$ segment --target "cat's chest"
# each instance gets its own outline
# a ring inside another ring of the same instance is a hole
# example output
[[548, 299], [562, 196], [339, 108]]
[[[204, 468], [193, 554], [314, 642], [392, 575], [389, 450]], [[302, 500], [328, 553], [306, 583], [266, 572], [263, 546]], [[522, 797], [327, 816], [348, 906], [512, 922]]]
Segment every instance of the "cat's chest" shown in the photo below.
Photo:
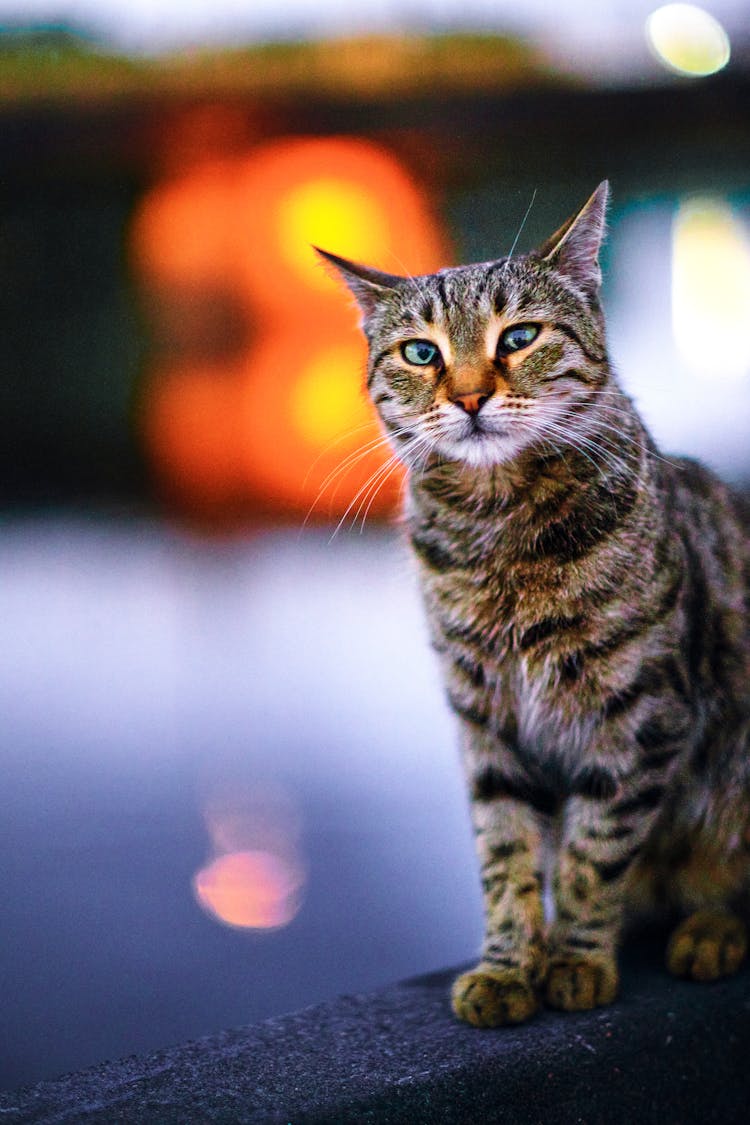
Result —
[[516, 742], [534, 756], [567, 760], [571, 764], [576, 761], [587, 744], [595, 718], [583, 694], [566, 690], [560, 679], [558, 661], [551, 655], [543, 659], [532, 661], [517, 653], [507, 656], [498, 669], [498, 677], [491, 705], [493, 713], [507, 713], [513, 716]]
[[455, 586], [448, 597], [436, 599], [429, 614], [435, 647], [441, 655], [444, 676], [451, 705], [459, 715], [498, 733], [509, 732], [513, 740], [538, 755], [575, 755], [582, 744], [589, 719], [585, 700], [581, 693], [570, 691], [560, 678], [561, 656], [554, 646], [535, 646], [525, 641], [531, 630], [539, 629], [539, 621], [529, 625], [530, 617], [513, 610], [513, 598], [497, 595], [489, 581], [469, 590]]
[[445, 566], [441, 571], [435, 564], [435, 558], [420, 566], [422, 592], [433, 634], [437, 641], [448, 647], [455, 643], [463, 644], [474, 650], [478, 658], [491, 667], [503, 667], [535, 692], [543, 691], [546, 684], [555, 678], [556, 666], [554, 658], [548, 659], [548, 650], [564, 623], [582, 619], [580, 590], [574, 590], [571, 576], [553, 565], [520, 564], [498, 552], [493, 556], [461, 567]]
[[500, 550], [470, 566], [437, 568], [434, 560], [421, 560], [423, 593], [435, 648], [440, 652], [446, 686], [453, 710], [463, 717], [510, 738], [534, 757], [576, 759], [585, 743], [590, 716], [585, 694], [570, 690], [561, 677], [562, 661], [567, 658], [564, 636], [557, 631], [561, 622], [575, 622], [580, 615], [580, 598], [564, 593], [559, 573], [551, 567], [519, 567]]

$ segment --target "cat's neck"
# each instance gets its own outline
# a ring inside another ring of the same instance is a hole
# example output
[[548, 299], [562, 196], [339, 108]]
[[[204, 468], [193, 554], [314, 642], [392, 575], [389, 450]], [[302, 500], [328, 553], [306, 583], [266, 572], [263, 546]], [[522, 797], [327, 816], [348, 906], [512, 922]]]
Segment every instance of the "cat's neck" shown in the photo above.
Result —
[[592, 484], [611, 479], [613, 484], [637, 473], [638, 448], [632, 444], [618, 451], [611, 447], [605, 448], [596, 456], [569, 447], [554, 452], [526, 451], [509, 463], [475, 467], [464, 463], [436, 459], [411, 476], [410, 485], [414, 496], [433, 496], [453, 509], [479, 513], [485, 507], [500, 513], [522, 507], [527, 514], [546, 508], [551, 502], [589, 491]]
[[557, 450], [529, 448], [508, 463], [475, 468], [459, 462], [430, 461], [421, 472], [411, 474], [407, 518], [413, 534], [432, 528], [457, 544], [471, 544], [470, 554], [477, 560], [484, 555], [509, 559], [534, 557], [545, 543], [549, 556], [569, 560], [575, 545], [592, 537], [592, 529], [614, 526], [644, 488], [653, 449], [651, 439], [632, 410], [621, 416], [617, 431], [604, 431], [594, 448], [565, 446]]

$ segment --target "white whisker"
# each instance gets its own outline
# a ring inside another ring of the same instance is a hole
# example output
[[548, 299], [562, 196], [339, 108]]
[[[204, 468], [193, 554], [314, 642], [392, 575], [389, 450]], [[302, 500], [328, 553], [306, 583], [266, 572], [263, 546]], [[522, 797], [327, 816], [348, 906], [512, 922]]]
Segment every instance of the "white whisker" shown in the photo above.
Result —
[[[356, 512], [353, 523], [355, 527], [358, 517], [360, 520], [360, 535], [364, 529], [368, 514], [378, 494], [385, 485], [397, 466], [401, 464], [405, 465], [409, 472], [413, 472], [413, 465], [420, 456], [429, 456], [433, 443], [427, 435], [416, 435], [414, 439], [406, 445], [402, 451], [383, 466], [383, 472], [379, 479], [372, 481], [368, 491], [372, 493], [368, 499], [366, 494]], [[362, 512], [362, 504], [366, 502], [366, 506]]]
[[360, 520], [360, 535], [364, 530], [367, 516], [379, 492], [393, 473], [402, 463], [399, 457], [394, 453], [370, 478], [359, 494], [360, 498], [353, 516], [351, 525], [354, 530]]
[[[601, 467], [580, 443], [578, 435], [567, 433], [552, 422], [541, 419], [532, 424], [529, 428], [534, 433], [538, 432], [546, 437], [553, 451], [562, 454], [559, 444], [560, 440], [578, 452], [599, 472], [600, 476], [605, 477]], [[558, 439], [557, 443], [551, 439]]]
[[331, 493], [330, 502], [332, 504], [339, 486], [344, 477], [361, 461], [381, 448], [389, 445], [389, 439], [382, 435], [349, 454], [332, 470], [325, 477], [319, 486], [316, 495], [309, 508], [301, 526], [301, 530], [305, 528], [312, 514], [324, 494], [338, 479], [338, 483]]
[[354, 435], [364, 429], [370, 429], [375, 423], [375, 419], [373, 418], [341, 433], [326, 444], [318, 453], [310, 465], [308, 469], [302, 484], [303, 492], [306, 487], [311, 473], [323, 457], [334, 448]]
[[515, 237], [508, 256], [508, 260], [511, 260], [521, 234], [525, 226], [534, 204], [537, 193], [537, 188], [534, 188], [530, 202], [524, 215]]
[[[583, 455], [602, 473], [601, 465], [594, 460], [595, 456], [613, 472], [617, 474], [628, 471], [629, 465], [612, 450], [597, 442], [586, 433], [569, 426], [558, 416], [542, 415], [540, 411], [531, 419], [531, 429], [539, 428], [547, 437], [557, 438], [576, 449]], [[593, 455], [590, 457], [587, 450]]]
[[397, 467], [404, 464], [402, 458], [394, 455], [386, 464], [377, 478], [373, 480], [368, 490], [369, 496], [365, 494], [356, 511], [352, 525], [356, 527], [357, 520], [360, 519], [360, 534], [363, 533], [370, 510], [378, 495]]
[[[660, 454], [653, 449], [646, 446], [642, 440], [636, 441], [634, 437], [628, 434], [613, 423], [610, 416], [613, 414], [632, 421], [633, 414], [627, 408], [615, 409], [612, 404], [606, 403], [600, 413], [591, 412], [587, 417], [587, 424], [591, 424], [592, 429], [598, 431], [607, 431], [621, 438], [625, 443], [629, 443], [640, 450], [646, 450], [649, 456], [675, 468], [681, 468], [674, 461]], [[571, 417], [570, 408], [567, 408], [568, 412], [567, 417]]]
[[420, 434], [409, 441], [399, 454], [394, 453], [382, 464], [378, 466], [357, 491], [344, 512], [328, 542], [332, 542], [345, 523], [351, 512], [355, 508], [353, 527], [357, 523], [364, 504], [367, 504], [365, 517], [378, 493], [388, 478], [402, 461], [412, 445], [418, 445], [425, 440]]
[[393, 250], [391, 250], [390, 255], [403, 272], [403, 277], [412, 284], [421, 297], [425, 296], [425, 290], [419, 283], [418, 278], [411, 274], [406, 268], [404, 264]]
[[[385, 434], [380, 434], [351, 452], [324, 477], [300, 527], [300, 534], [307, 525], [315, 509], [326, 491], [337, 482], [331, 492], [329, 505], [332, 505], [339, 487], [346, 475], [355, 468], [357, 464], [380, 449], [390, 447], [392, 443], [392, 437]], [[409, 432], [405, 427], [394, 432], [393, 438]], [[353, 430], [350, 434], [357, 431]]]
[[370, 476], [367, 480], [357, 491], [345, 510], [330, 537], [328, 543], [332, 543], [345, 523], [352, 509], [360, 502], [363, 495], [372, 485], [373, 481], [378, 478], [385, 468], [393, 468], [398, 463], [398, 459], [394, 453], [384, 464], [379, 466]]

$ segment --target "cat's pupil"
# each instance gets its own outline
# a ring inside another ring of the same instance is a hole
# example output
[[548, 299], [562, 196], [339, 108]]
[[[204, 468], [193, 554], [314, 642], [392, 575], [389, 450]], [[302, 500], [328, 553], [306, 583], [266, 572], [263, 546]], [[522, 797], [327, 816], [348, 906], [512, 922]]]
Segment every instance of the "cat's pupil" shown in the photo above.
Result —
[[432, 342], [425, 340], [412, 340], [406, 342], [402, 347], [402, 353], [405, 359], [411, 364], [423, 366], [434, 362], [438, 355], [438, 348]]
[[534, 324], [521, 324], [510, 328], [503, 332], [500, 338], [500, 350], [506, 352], [517, 351], [529, 345], [536, 338], [539, 333], [539, 326]]

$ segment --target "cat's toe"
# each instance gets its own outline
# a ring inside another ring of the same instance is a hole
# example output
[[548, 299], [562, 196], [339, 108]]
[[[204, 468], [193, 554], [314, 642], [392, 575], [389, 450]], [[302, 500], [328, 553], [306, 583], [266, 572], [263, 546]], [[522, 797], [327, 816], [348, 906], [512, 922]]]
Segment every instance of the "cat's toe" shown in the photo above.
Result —
[[517, 971], [480, 968], [462, 975], [454, 982], [451, 999], [454, 1012], [461, 1019], [477, 1027], [495, 1027], [503, 1025], [521, 1023], [534, 1014], [538, 1007], [538, 1000], [534, 990], [525, 976]]
[[552, 1007], [568, 1011], [586, 1010], [611, 1003], [617, 995], [619, 981], [616, 963], [609, 959], [586, 959], [572, 956], [559, 958], [552, 962], [547, 979], [546, 990], [547, 1003]]
[[669, 971], [675, 975], [699, 981], [710, 981], [734, 973], [743, 961], [747, 950], [747, 929], [743, 922], [732, 914], [724, 911], [698, 911], [683, 921], [671, 935], [667, 948], [666, 961]]

